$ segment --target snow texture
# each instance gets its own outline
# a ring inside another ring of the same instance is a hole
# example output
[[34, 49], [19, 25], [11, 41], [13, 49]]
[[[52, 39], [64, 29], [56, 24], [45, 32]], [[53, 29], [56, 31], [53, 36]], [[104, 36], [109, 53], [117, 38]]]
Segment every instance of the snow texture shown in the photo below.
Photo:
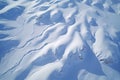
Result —
[[0, 80], [120, 80], [120, 0], [0, 0]]

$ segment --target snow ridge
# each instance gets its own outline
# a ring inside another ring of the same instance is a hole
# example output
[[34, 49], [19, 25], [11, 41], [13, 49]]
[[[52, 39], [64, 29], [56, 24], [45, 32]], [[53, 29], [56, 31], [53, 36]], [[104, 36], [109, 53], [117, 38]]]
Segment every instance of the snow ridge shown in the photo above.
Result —
[[6, 0], [4, 1], [0, 0], [0, 80], [119, 80], [120, 78], [120, 35], [120, 1], [118, 0]]

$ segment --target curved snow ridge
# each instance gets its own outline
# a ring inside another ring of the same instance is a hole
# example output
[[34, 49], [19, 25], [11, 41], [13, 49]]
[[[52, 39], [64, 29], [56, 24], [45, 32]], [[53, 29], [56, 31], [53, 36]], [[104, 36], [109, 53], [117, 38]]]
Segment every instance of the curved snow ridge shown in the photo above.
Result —
[[30, 1], [24, 0], [10, 0], [2, 1], [0, 0], [0, 48], [1, 52], [0, 59], [0, 80], [69, 80], [102, 80], [119, 80], [120, 71], [119, 67], [120, 67], [120, 25], [119, 20], [120, 22], [120, 9], [119, 11], [120, 4], [120, 0], [28, 0]]

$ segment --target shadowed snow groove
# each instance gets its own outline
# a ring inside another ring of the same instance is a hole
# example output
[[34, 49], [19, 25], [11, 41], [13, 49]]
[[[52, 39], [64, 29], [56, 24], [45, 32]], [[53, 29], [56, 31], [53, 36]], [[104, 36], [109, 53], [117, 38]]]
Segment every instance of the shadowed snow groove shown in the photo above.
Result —
[[4, 1], [0, 0], [0, 80], [119, 80], [120, 78], [120, 35], [120, 1], [118, 0], [6, 0]]

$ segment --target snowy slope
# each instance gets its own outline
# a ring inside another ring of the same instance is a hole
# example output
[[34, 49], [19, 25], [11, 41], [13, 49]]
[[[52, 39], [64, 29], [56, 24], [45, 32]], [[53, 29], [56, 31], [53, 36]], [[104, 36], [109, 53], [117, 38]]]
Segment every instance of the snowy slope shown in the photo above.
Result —
[[120, 80], [120, 0], [0, 0], [0, 80]]

